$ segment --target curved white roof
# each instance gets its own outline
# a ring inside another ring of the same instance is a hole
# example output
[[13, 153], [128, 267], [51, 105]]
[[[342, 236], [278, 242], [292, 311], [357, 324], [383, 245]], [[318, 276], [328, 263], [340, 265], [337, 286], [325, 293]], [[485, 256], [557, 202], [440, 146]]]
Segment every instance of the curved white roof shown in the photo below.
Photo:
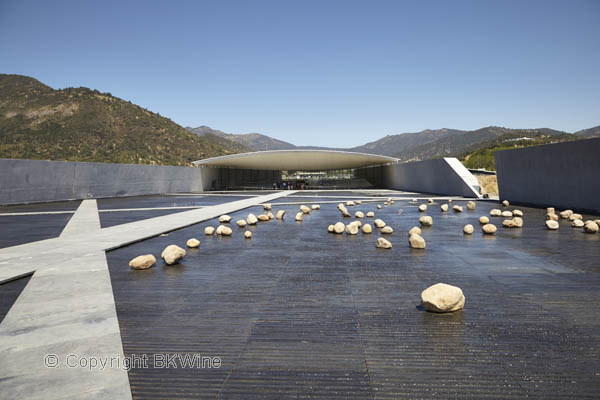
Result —
[[273, 150], [271, 151], [261, 151], [216, 157], [195, 161], [194, 164], [221, 167], [228, 167], [246, 169], [269, 170], [296, 170], [307, 171], [354, 168], [391, 163], [398, 161], [396, 158], [372, 154], [329, 150]]

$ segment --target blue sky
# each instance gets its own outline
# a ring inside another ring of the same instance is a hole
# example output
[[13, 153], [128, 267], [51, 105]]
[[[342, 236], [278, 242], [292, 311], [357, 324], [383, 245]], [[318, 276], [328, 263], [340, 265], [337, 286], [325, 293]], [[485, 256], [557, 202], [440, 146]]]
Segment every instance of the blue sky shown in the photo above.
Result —
[[600, 125], [600, 1], [359, 1], [48, 1], [0, 0], [0, 72], [30, 75], [55, 88], [86, 86], [121, 97], [168, 117], [184, 126], [206, 125], [232, 133], [259, 132], [300, 145], [354, 146], [391, 134], [439, 128], [475, 129], [490, 125], [525, 128], [546, 127], [570, 131]]

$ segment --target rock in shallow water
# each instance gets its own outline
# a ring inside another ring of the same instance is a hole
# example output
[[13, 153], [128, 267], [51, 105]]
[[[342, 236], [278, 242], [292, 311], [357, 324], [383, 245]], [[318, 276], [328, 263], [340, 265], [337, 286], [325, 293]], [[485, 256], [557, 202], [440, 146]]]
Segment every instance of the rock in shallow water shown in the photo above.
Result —
[[255, 225], [258, 221], [258, 220], [254, 214], [251, 213], [247, 216], [246, 221], [249, 226], [250, 225]]
[[488, 223], [488, 224], [483, 225], [482, 229], [483, 233], [488, 234], [495, 234], [497, 230], [496, 226], [492, 224]]
[[372, 228], [370, 224], [366, 224], [362, 226], [362, 231], [364, 234], [368, 234], [372, 233]]
[[250, 231], [245, 231], [244, 235], [246, 239], [248, 239], [252, 237], [252, 232]]
[[515, 224], [513, 220], [511, 219], [507, 219], [502, 222], [502, 226], [506, 228], [511, 228], [515, 227]]
[[179, 261], [186, 255], [186, 251], [180, 247], [176, 245], [170, 245], [165, 248], [161, 254], [161, 256], [167, 265], [175, 264]]
[[572, 210], [565, 210], [559, 213], [561, 218], [566, 219], [568, 219], [573, 212]]
[[389, 226], [386, 226], [382, 228], [380, 232], [383, 234], [391, 234], [393, 233], [393, 229]]
[[379, 248], [386, 249], [390, 249], [392, 248], [392, 244], [387, 240], [383, 238], [378, 238], [376, 242], [376, 247]]
[[514, 224], [515, 227], [520, 228], [523, 226], [523, 219], [520, 217], [514, 217], [512, 220]]
[[229, 223], [231, 219], [232, 218], [228, 215], [221, 215], [219, 218], [219, 222], [224, 223]]
[[204, 231], [205, 235], [213, 235], [213, 234], [215, 230], [215, 228], [211, 226], [207, 226], [209, 227], [205, 227]]
[[283, 219], [285, 214], [285, 210], [279, 210], [276, 215], [276, 219], [281, 220]]
[[199, 247], [200, 243], [200, 241], [194, 238], [190, 238], [186, 243], [187, 247], [191, 248], [195, 248]]
[[559, 221], [557, 220], [559, 220], [559, 216], [553, 213], [547, 213], [546, 215], [546, 219], [551, 220]]
[[219, 225], [216, 230], [215, 233], [218, 235], [226, 236], [230, 236], [232, 233], [232, 229], [227, 226], [223, 225]]
[[345, 228], [345, 227], [344, 223], [340, 222], [339, 222], [334, 225], [334, 231], [336, 234], [340, 234], [344, 232]]
[[379, 219], [377, 219], [374, 221], [374, 225], [378, 228], [383, 228], [386, 224], [383, 220]]
[[420, 222], [422, 226], [432, 226], [433, 222], [433, 221], [431, 216], [423, 216], [419, 218], [419, 222]]
[[147, 269], [154, 265], [156, 261], [155, 257], [151, 254], [146, 254], [148, 255], [141, 255], [136, 257], [129, 262], [129, 266], [133, 269], [138, 270], [142, 270]]
[[559, 229], [559, 222], [555, 220], [546, 220], [545, 223], [546, 227], [550, 230], [555, 230]]
[[584, 225], [584, 231], [587, 233], [596, 233], [599, 231], [599, 227], [597, 223], [594, 221], [586, 221]]
[[422, 238], [419, 234], [413, 233], [409, 238], [409, 244], [411, 248], [418, 249], [425, 249], [426, 247], [426, 243], [423, 237]]
[[413, 234], [416, 234], [421, 235], [422, 231], [419, 227], [415, 226], [411, 228], [408, 233], [409, 236]]
[[486, 225], [485, 224], [489, 223], [489, 218], [486, 216], [481, 216], [479, 219], [480, 224]]
[[582, 220], [583, 218], [581, 214], [573, 213], [569, 215], [569, 220], [573, 221], [574, 220]]
[[424, 309], [428, 311], [440, 313], [452, 312], [457, 311], [463, 308], [465, 303], [465, 298], [462, 290], [458, 287], [443, 283], [439, 283], [426, 288], [421, 294], [421, 303]]
[[466, 234], [472, 234], [474, 230], [474, 229], [473, 225], [469, 224], [468, 224], [464, 226], [463, 231]]
[[356, 235], [358, 232], [358, 228], [359, 230], [358, 224], [354, 223], [349, 223], [351, 224], [346, 225], [345, 229], [347, 234], [352, 235]]
[[442, 212], [447, 212], [448, 210], [448, 204], [442, 204], [440, 207]]

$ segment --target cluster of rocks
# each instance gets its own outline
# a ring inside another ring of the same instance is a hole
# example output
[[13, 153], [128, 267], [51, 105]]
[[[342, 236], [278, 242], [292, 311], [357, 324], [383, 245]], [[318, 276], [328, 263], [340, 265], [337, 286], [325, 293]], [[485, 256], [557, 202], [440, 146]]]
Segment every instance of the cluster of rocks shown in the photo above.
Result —
[[[186, 255], [186, 251], [182, 248], [173, 244], [166, 247], [161, 253], [161, 257], [167, 265], [171, 265], [176, 264]], [[141, 255], [136, 257], [129, 262], [130, 267], [135, 270], [143, 270], [148, 269], [156, 263], [156, 258], [151, 254], [147, 254], [145, 255]], [[200, 243], [197, 239], [193, 238], [187, 241], [189, 247], [198, 247]]]
[[503, 221], [502, 225], [506, 228], [521, 228], [523, 225], [523, 219], [520, 217], [514, 217], [511, 219], [507, 219]]
[[562, 211], [557, 215], [554, 207], [548, 207], [547, 209], [545, 225], [548, 230], [558, 230], [560, 226], [559, 219], [565, 219], [570, 221], [573, 228], [583, 228], [583, 232], [593, 234], [598, 232], [600, 224], [600, 220], [589, 220], [583, 221], [583, 216], [569, 209]]
[[[264, 204], [263, 207], [266, 212], [257, 216], [250, 212], [245, 219], [240, 219], [236, 221], [236, 225], [240, 228], [244, 228], [248, 225], [255, 225], [260, 221], [269, 221], [274, 219], [283, 220], [285, 214], [285, 210], [278, 210], [276, 218], [271, 211], [272, 207], [271, 204]], [[218, 217], [219, 224], [216, 228], [212, 226], [208, 226], [203, 229], [206, 236], [216, 235], [225, 236], [231, 236], [234, 232], [229, 226], [225, 225], [231, 222], [232, 218], [225, 214]], [[177, 264], [186, 254], [186, 251], [177, 245], [168, 245], [160, 255], [167, 265]], [[156, 263], [156, 258], [151, 254], [136, 257], [129, 262], [129, 266], [133, 269], [140, 270], [149, 268]], [[201, 242], [195, 238], [191, 238], [185, 242], [188, 248], [198, 248]], [[310, 209], [302, 204], [300, 215], [310, 213], [310, 210], [319, 210], [321, 205], [315, 204]], [[244, 237], [248, 239], [252, 238], [252, 232], [247, 229], [244, 233]]]
[[[342, 222], [338, 222], [333, 225], [329, 225], [327, 229], [329, 233], [341, 234], [345, 233], [350, 235], [354, 235], [358, 234], [359, 229], [365, 234], [370, 234], [373, 230], [371, 224], [362, 224], [360, 220], [356, 220], [346, 225]], [[391, 234], [393, 231], [391, 227], [385, 227], [385, 223], [381, 220], [376, 220], [375, 223], [378, 228], [382, 227], [381, 233], [387, 234]], [[377, 226], [377, 224], [381, 224], [382, 222], [383, 226]]]

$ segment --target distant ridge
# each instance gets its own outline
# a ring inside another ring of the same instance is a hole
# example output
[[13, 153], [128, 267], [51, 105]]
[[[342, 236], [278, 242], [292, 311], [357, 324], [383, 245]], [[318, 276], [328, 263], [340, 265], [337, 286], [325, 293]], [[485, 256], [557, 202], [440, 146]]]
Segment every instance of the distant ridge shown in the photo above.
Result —
[[[496, 141], [504, 139], [508, 140], [521, 137], [525, 137], [536, 140], [529, 143], [540, 144], [600, 136], [600, 126], [580, 131], [573, 134], [548, 128], [526, 129], [512, 129], [503, 127], [491, 126], [471, 131], [452, 129], [429, 129], [418, 132], [389, 135], [375, 141], [359, 146], [351, 148], [334, 148], [315, 146], [297, 146], [258, 133], [246, 134], [230, 134], [204, 126], [196, 128], [186, 128], [199, 135], [214, 134], [243, 144], [256, 151], [267, 150], [310, 149], [336, 150], [360, 152], [396, 157], [403, 161], [414, 161], [449, 156], [463, 157], [468, 153], [491, 146]], [[528, 141], [521, 141], [520, 146], [527, 145]]]
[[230, 134], [217, 130], [211, 128], [207, 126], [201, 126], [196, 128], [186, 127], [187, 130], [199, 136], [210, 134], [217, 136], [239, 143], [256, 151], [273, 150], [287, 150], [296, 148], [295, 145], [257, 133], [237, 134]]

